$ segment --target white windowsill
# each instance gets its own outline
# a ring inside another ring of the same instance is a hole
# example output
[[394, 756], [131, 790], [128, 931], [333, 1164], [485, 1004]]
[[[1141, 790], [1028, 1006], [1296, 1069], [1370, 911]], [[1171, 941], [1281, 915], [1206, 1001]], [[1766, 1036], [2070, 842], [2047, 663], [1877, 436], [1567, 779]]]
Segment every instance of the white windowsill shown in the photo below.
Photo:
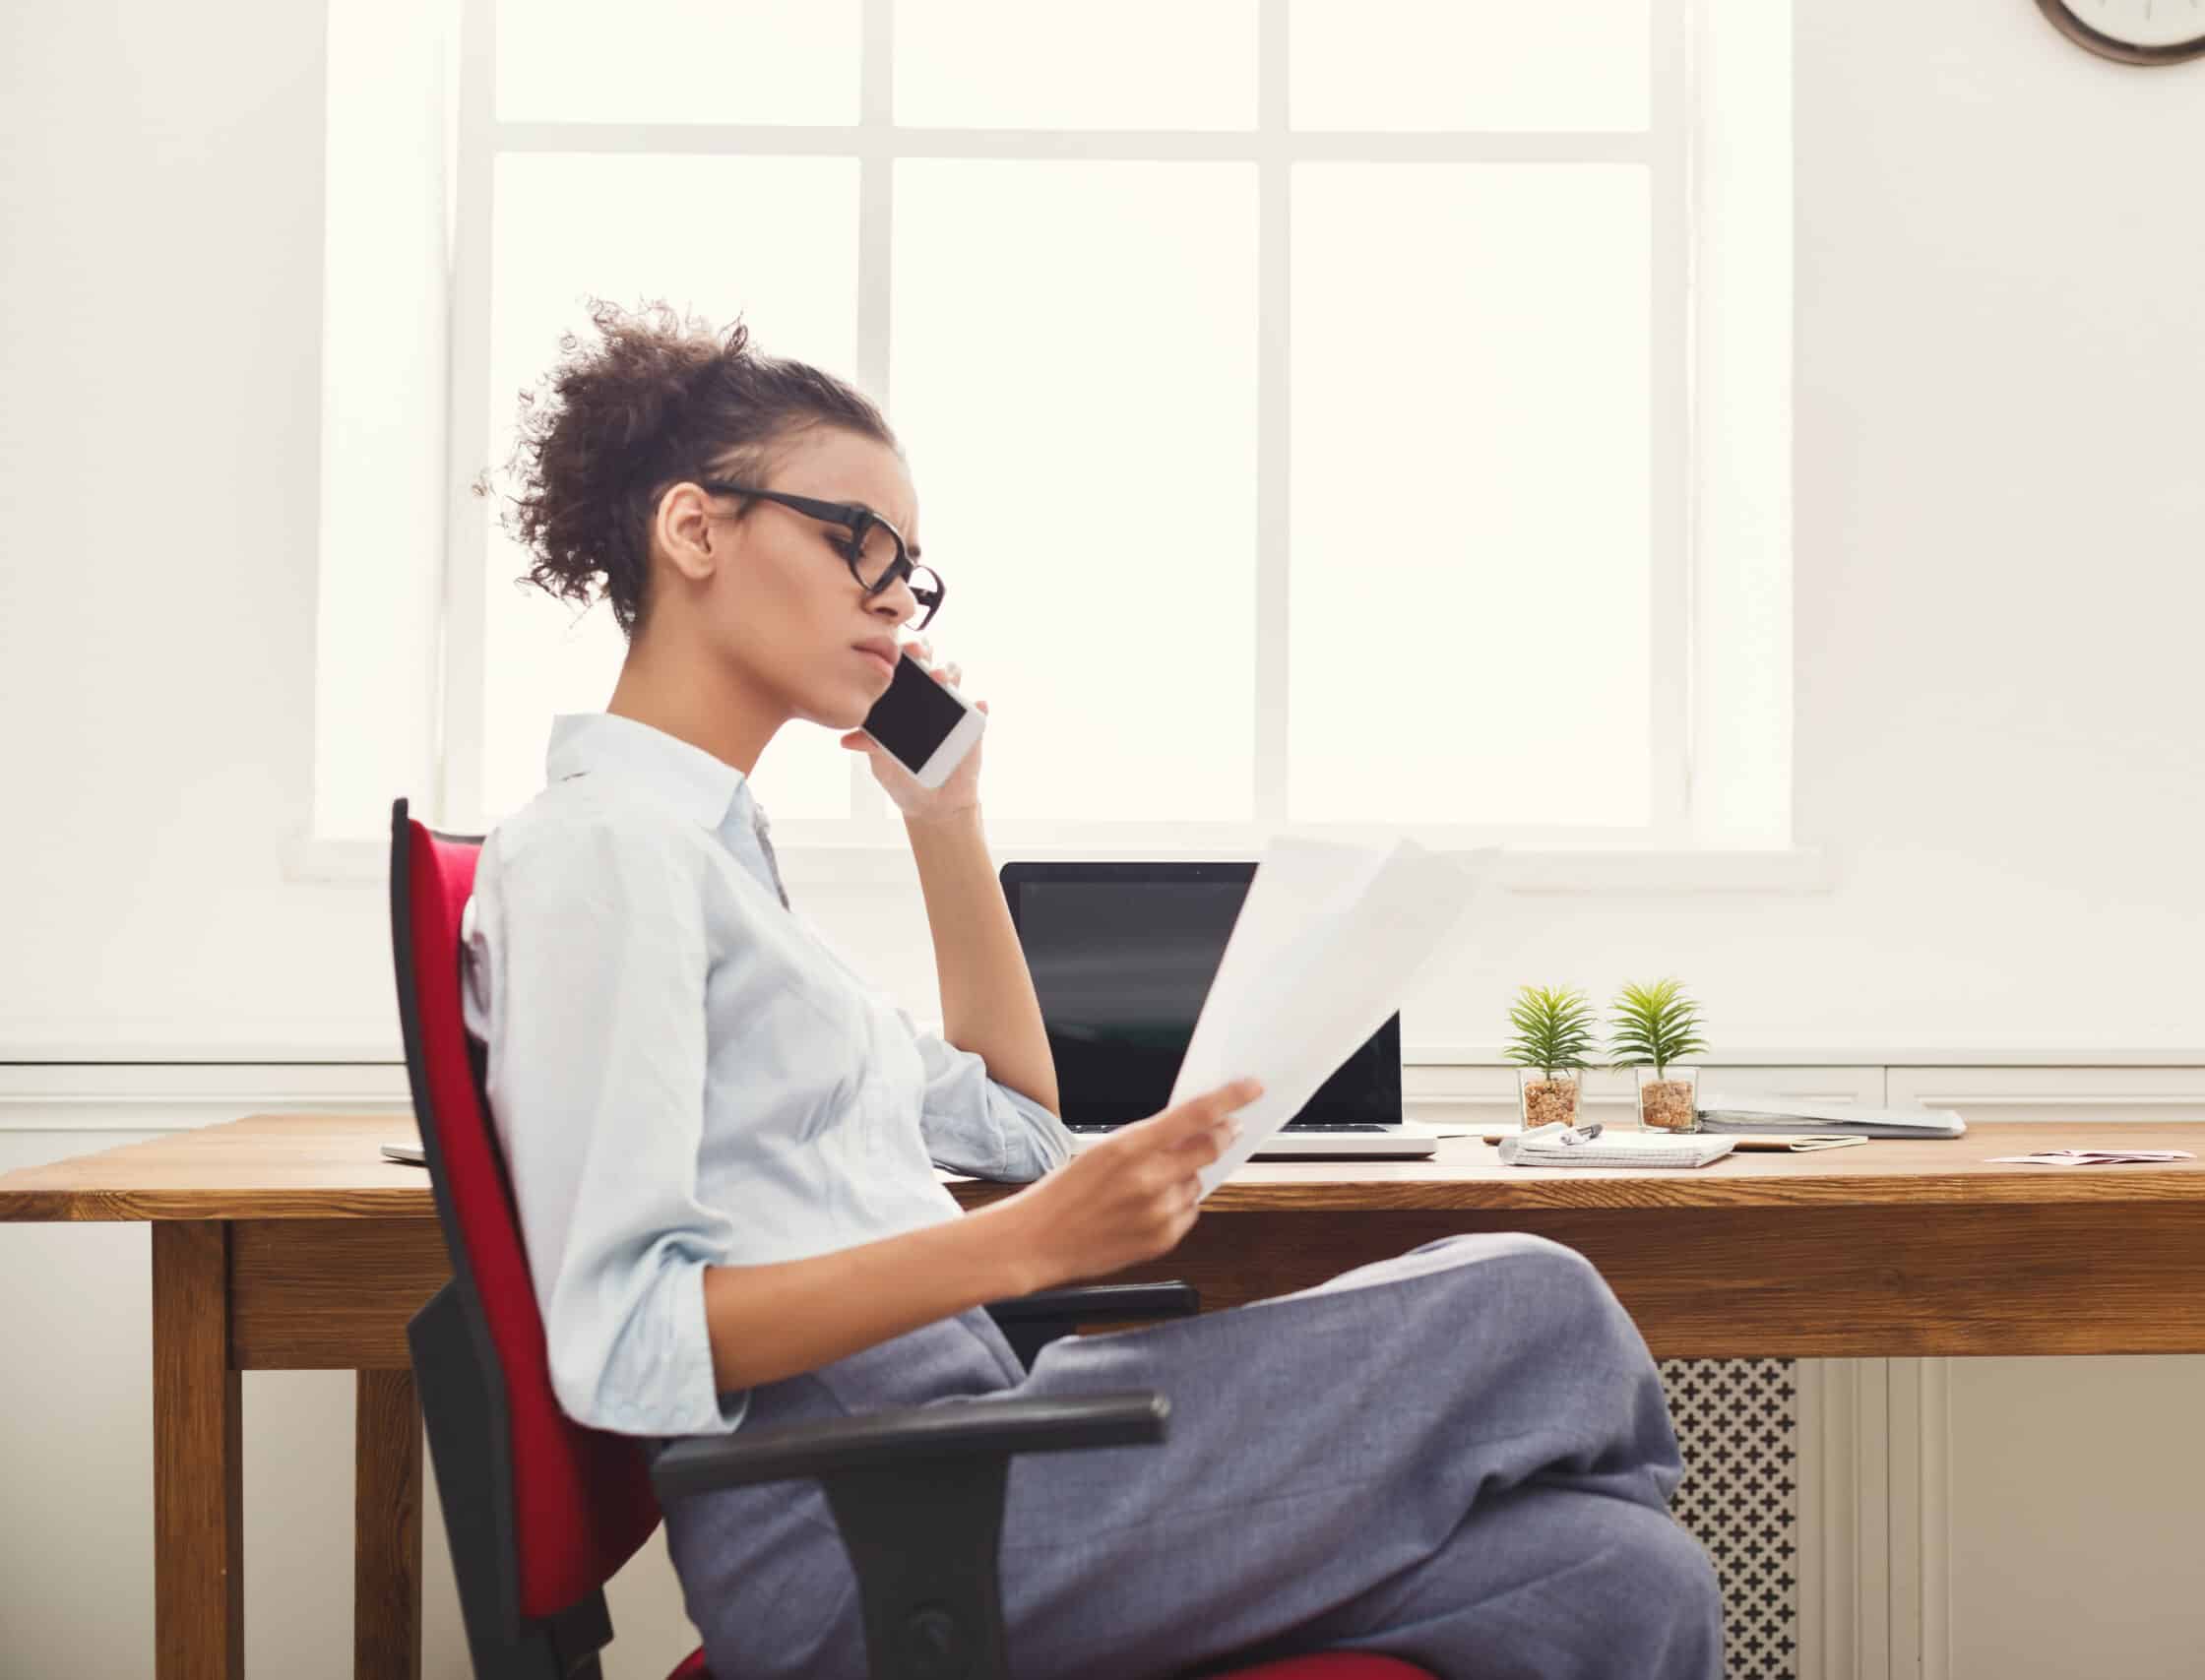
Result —
[[[1490, 882], [1499, 891], [1522, 894], [1770, 893], [1819, 894], [1835, 888], [1833, 863], [1820, 847], [1670, 849], [1501, 847]], [[788, 883], [820, 886], [917, 884], [915, 862], [902, 841], [877, 844], [798, 844], [780, 840], [775, 849], [782, 876]], [[283, 845], [283, 872], [289, 881], [330, 884], [382, 885], [387, 881], [389, 846], [382, 840], [322, 839], [294, 836]], [[1159, 843], [1131, 845], [1011, 845], [990, 841], [996, 860], [1214, 859], [1232, 854], [1231, 848], [1176, 846]]]

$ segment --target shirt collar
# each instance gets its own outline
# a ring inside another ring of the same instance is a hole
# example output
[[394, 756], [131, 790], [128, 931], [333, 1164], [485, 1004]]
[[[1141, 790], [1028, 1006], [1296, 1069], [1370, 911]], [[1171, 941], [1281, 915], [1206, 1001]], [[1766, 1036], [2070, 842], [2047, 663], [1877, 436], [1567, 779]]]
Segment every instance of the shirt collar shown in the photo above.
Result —
[[609, 713], [560, 714], [553, 717], [545, 765], [548, 783], [579, 774], [603, 773], [643, 781], [706, 829], [718, 832], [733, 807], [741, 807], [746, 817], [756, 801], [744, 774], [706, 750], [640, 720]]

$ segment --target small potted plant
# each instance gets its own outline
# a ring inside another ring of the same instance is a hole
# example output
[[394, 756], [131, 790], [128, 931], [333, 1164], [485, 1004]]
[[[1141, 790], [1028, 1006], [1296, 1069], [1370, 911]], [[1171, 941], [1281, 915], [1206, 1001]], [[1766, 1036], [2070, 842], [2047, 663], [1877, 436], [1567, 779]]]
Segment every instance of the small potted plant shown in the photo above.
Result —
[[1594, 1046], [1594, 1011], [1576, 988], [1538, 987], [1524, 985], [1510, 1009], [1510, 1017], [1519, 1033], [1504, 1053], [1519, 1065], [1519, 1114], [1525, 1130], [1556, 1122], [1574, 1126], [1578, 1118], [1582, 1081], [1577, 1075], [1588, 1066], [1587, 1054]]
[[1618, 1054], [1612, 1069], [1636, 1068], [1640, 1129], [1670, 1132], [1697, 1132], [1700, 1128], [1697, 1094], [1698, 1068], [1673, 1066], [1682, 1057], [1706, 1053], [1698, 1034], [1697, 1006], [1682, 994], [1678, 980], [1670, 978], [1648, 984], [1627, 983], [1615, 998], [1611, 1049]]

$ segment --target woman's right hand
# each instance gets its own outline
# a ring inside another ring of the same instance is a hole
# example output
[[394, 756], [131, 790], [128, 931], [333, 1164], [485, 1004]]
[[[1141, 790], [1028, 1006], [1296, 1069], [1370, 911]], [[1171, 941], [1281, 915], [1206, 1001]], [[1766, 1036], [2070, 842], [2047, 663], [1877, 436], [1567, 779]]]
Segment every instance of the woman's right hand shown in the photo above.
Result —
[[1261, 1096], [1261, 1082], [1244, 1078], [1190, 1098], [1152, 1117], [1125, 1125], [1001, 1205], [1022, 1214], [1024, 1258], [1033, 1290], [1098, 1277], [1166, 1254], [1179, 1242], [1197, 1217], [1201, 1169], [1218, 1160], [1239, 1132], [1232, 1114]]

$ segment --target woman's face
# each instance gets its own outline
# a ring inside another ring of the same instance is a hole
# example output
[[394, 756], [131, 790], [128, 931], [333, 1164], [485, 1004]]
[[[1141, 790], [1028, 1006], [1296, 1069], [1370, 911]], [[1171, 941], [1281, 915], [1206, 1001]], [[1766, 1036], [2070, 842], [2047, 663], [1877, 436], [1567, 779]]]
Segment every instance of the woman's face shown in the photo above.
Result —
[[[870, 638], [900, 642], [899, 627], [921, 615], [906, 578], [869, 597], [844, 559], [850, 529], [772, 501], [749, 501], [739, 525], [734, 519], [735, 499], [677, 489], [661, 507], [662, 530], [668, 525], [679, 585], [706, 656], [740, 688], [749, 690], [778, 714], [845, 731], [860, 724], [892, 681], [892, 668], [855, 649]], [[804, 433], [762, 487], [830, 501], [862, 503], [896, 527], [910, 550], [918, 547], [916, 497], [909, 471], [893, 448], [847, 431], [822, 427]], [[683, 504], [697, 502], [693, 519]]]

